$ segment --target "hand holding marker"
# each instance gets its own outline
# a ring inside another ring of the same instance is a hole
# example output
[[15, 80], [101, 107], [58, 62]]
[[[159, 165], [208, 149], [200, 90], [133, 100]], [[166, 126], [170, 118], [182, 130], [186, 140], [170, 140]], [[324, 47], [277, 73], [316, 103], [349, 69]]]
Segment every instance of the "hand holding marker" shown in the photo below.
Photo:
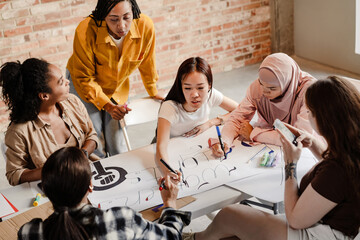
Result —
[[222, 150], [224, 154], [224, 159], [228, 158], [227, 157], [227, 155], [225, 151], [224, 145], [222, 141], [220, 130], [218, 126], [216, 126], [216, 128], [217, 132], [220, 145]]
[[[160, 162], [170, 171], [175, 174], [178, 174], [162, 159], [160, 159]], [[160, 191], [164, 189], [166, 189], [164, 182], [166, 181], [162, 181], [159, 188]]]

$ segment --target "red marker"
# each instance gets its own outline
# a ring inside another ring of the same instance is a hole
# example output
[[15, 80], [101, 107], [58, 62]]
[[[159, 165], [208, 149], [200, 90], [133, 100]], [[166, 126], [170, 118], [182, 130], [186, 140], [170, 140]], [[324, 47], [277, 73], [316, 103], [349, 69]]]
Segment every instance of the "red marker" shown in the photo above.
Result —
[[162, 181], [159, 187], [159, 190], [162, 191], [164, 189], [166, 189], [164, 182], [166, 181]]

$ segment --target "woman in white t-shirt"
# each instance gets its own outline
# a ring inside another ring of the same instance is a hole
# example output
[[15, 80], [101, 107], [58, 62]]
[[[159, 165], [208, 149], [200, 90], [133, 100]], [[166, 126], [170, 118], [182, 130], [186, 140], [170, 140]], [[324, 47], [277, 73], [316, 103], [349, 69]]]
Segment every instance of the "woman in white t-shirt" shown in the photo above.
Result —
[[212, 87], [213, 79], [210, 65], [203, 59], [199, 57], [193, 57], [184, 61], [179, 67], [175, 81], [167, 96], [161, 106], [159, 111], [157, 131], [156, 162], [164, 176], [170, 174], [175, 180], [179, 176], [170, 172], [164, 165], [160, 163], [160, 158], [167, 162], [168, 158], [167, 150], [169, 139], [173, 137], [182, 136], [188, 137], [192, 136], [196, 136], [214, 125], [222, 125], [227, 120], [229, 113], [209, 120], [210, 109], [215, 106], [219, 106], [229, 112], [233, 111], [238, 105], [235, 101], [227, 97]]

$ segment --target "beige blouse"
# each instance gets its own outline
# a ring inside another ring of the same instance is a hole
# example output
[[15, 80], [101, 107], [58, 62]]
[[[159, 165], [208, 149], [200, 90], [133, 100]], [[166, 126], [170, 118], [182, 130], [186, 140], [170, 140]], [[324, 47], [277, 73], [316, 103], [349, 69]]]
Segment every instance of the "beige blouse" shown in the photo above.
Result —
[[54, 152], [64, 146], [75, 146], [81, 148], [87, 140], [94, 140], [97, 144], [98, 140], [94, 127], [84, 106], [80, 100], [75, 96], [70, 93], [69, 98], [59, 103], [60, 108], [62, 109], [62, 118], [69, 129], [72, 135], [65, 145], [57, 143], [50, 124], [49, 124], [38, 118], [32, 121], [17, 124], [11, 123], [7, 130], [5, 137], [5, 143], [7, 147], [6, 154], [7, 159], [6, 164], [6, 177], [11, 185], [15, 185], [19, 184], [21, 174], [22, 174], [25, 169], [33, 169], [42, 167], [49, 156]]

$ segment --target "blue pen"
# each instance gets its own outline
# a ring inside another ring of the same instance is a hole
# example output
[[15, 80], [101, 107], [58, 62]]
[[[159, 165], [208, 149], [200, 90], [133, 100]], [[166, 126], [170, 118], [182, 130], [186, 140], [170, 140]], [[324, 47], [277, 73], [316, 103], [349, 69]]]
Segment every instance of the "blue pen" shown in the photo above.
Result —
[[222, 141], [220, 130], [218, 126], [216, 126], [216, 130], [217, 130], [218, 137], [222, 151], [224, 152], [224, 159], [228, 158], [227, 157], [225, 150], [224, 145]]

